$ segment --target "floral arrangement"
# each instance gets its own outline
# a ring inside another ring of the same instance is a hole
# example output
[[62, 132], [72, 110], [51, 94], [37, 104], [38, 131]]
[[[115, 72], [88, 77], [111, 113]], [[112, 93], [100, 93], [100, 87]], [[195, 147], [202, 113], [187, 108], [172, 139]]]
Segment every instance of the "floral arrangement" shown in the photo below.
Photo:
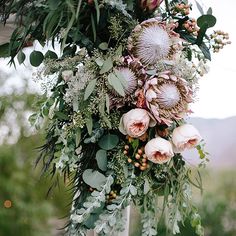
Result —
[[[44, 172], [62, 175], [72, 183], [73, 199], [69, 222], [66, 228], [67, 235], [85, 235], [88, 229], [93, 229], [100, 235], [110, 235], [123, 230], [124, 223], [123, 210], [132, 203], [142, 211], [143, 235], [157, 235], [159, 219], [164, 218], [168, 229], [174, 234], [179, 233], [179, 224], [189, 217], [198, 235], [204, 234], [200, 216], [191, 201], [191, 184], [201, 189], [201, 180], [199, 172], [193, 171], [186, 163], [181, 153], [186, 149], [197, 148], [203, 166], [207, 160], [207, 154], [203, 149], [202, 139], [197, 129], [185, 121], [185, 117], [192, 112], [189, 106], [196, 98], [199, 80], [208, 70], [207, 61], [211, 59], [211, 52], [217, 52], [225, 45], [229, 43], [227, 34], [221, 31], [213, 31], [207, 35], [208, 29], [214, 26], [216, 21], [211, 8], [205, 14], [198, 3], [198, 8], [202, 14], [196, 21], [190, 14], [192, 6], [186, 1], [138, 0], [88, 0], [86, 1], [40, 1], [40, 3], [28, 3], [29, 15], [28, 22], [23, 27], [25, 35], [13, 33], [10, 44], [6, 45], [13, 61], [16, 54], [20, 64], [24, 62], [25, 55], [22, 49], [36, 39], [40, 42], [51, 40], [53, 44], [59, 39], [63, 53], [59, 59], [55, 52], [49, 50], [45, 55], [38, 51], [33, 51], [30, 56], [30, 61], [33, 66], [38, 66], [44, 61], [36, 76], [44, 86], [46, 96], [38, 101], [39, 111], [30, 117], [30, 122], [38, 128], [47, 125], [46, 143], [42, 148], [38, 161], [42, 160]], [[10, 12], [14, 6], [9, 6]]]

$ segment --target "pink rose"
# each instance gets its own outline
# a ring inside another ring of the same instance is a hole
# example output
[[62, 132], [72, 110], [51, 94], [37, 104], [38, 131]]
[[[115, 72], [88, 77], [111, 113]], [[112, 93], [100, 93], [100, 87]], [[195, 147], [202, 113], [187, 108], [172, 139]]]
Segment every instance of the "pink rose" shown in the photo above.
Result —
[[189, 149], [193, 148], [198, 145], [202, 138], [201, 137], [198, 130], [193, 126], [189, 124], [185, 124], [183, 125], [178, 127], [174, 129], [172, 136], [172, 141], [174, 145], [175, 152], [178, 153], [184, 151], [185, 149]]
[[145, 153], [147, 156], [148, 160], [152, 161], [154, 163], [158, 164], [162, 164], [168, 162], [174, 155], [172, 147], [172, 144], [168, 141], [160, 137], [158, 137], [153, 139], [152, 139], [146, 144], [145, 149]]
[[138, 108], [134, 109], [133, 109], [126, 113], [121, 117], [119, 128], [120, 132], [124, 134], [125, 135], [129, 135], [130, 137], [137, 138], [141, 136], [147, 131], [148, 127], [152, 127], [156, 125], [156, 122], [149, 112], [146, 111], [146, 110]]

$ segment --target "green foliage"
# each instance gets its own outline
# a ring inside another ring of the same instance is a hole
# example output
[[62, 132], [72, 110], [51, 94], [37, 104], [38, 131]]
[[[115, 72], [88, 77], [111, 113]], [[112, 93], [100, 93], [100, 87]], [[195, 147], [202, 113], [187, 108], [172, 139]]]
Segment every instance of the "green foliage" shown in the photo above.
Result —
[[107, 169], [107, 151], [102, 149], [98, 150], [96, 154], [96, 158], [98, 166], [102, 171], [106, 171]]
[[97, 82], [97, 79], [93, 79], [95, 80], [91, 80], [85, 90], [84, 96], [84, 100], [87, 100], [94, 90]]
[[83, 207], [79, 209], [74, 210], [71, 215], [72, 225], [69, 227], [73, 227], [73, 225], [77, 225], [78, 224], [82, 225], [86, 223], [89, 218], [94, 215], [99, 214], [100, 210], [98, 209], [103, 208], [103, 207], [106, 200], [106, 196], [105, 195], [109, 193], [111, 190], [111, 186], [113, 183], [113, 178], [111, 175], [106, 178], [105, 178], [103, 182], [99, 187], [99, 191], [96, 190], [92, 192], [90, 196], [87, 197], [83, 204]]
[[112, 134], [108, 134], [104, 136], [99, 140], [98, 144], [100, 147], [101, 148], [105, 150], [110, 150], [116, 147], [119, 141], [119, 137], [116, 135]]
[[30, 58], [30, 62], [32, 66], [37, 67], [41, 64], [44, 58], [44, 55], [39, 51], [33, 51], [32, 53], [31, 51]]
[[83, 172], [83, 179], [85, 183], [93, 188], [95, 188], [99, 190], [101, 190], [102, 187], [106, 181], [106, 179], [104, 175], [97, 171], [90, 169], [88, 169]]

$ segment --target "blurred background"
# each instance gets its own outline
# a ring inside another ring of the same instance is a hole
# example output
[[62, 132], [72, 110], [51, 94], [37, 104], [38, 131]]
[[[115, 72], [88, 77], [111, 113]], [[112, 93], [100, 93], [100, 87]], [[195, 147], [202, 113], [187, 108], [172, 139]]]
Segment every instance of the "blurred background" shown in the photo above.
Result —
[[[64, 226], [70, 208], [69, 204], [71, 199], [68, 186], [64, 186], [62, 182], [47, 196], [47, 192], [53, 182], [46, 176], [40, 177], [40, 167], [35, 168], [34, 164], [38, 153], [37, 147], [43, 144], [44, 133], [34, 131], [28, 122], [28, 117], [34, 110], [34, 104], [41, 92], [39, 84], [32, 79], [32, 74], [36, 72], [27, 62], [23, 65], [9, 68], [7, 59], [0, 59], [0, 236], [55, 236], [63, 235], [63, 231], [58, 230]], [[206, 143], [206, 149], [210, 154], [210, 162], [207, 167], [202, 173], [203, 177], [204, 191], [202, 196], [198, 190], [194, 191], [194, 197], [201, 214], [206, 236], [236, 236], [236, 230], [236, 111], [235, 100], [236, 76], [235, 58], [236, 48], [234, 43], [236, 36], [236, 25], [235, 16], [236, 2], [232, 0], [227, 0], [223, 3], [219, 0], [205, 0], [200, 2], [206, 11], [210, 5], [213, 9], [213, 14], [217, 17], [218, 21], [216, 28], [229, 32], [233, 44], [227, 47], [219, 54], [214, 55], [210, 64], [211, 72], [200, 81], [199, 99], [191, 108], [196, 112], [189, 118], [189, 122], [195, 125], [199, 130]], [[131, 219], [130, 236], [140, 236], [140, 218], [138, 213], [133, 209]], [[6, 26], [0, 25], [0, 44], [8, 40], [14, 26], [10, 21]], [[198, 155], [195, 151], [184, 154], [188, 164], [194, 167], [198, 162]], [[185, 236], [195, 235], [187, 221], [180, 235]], [[161, 224], [159, 230], [159, 235], [166, 236], [166, 231]], [[197, 9], [193, 14], [199, 15]]]

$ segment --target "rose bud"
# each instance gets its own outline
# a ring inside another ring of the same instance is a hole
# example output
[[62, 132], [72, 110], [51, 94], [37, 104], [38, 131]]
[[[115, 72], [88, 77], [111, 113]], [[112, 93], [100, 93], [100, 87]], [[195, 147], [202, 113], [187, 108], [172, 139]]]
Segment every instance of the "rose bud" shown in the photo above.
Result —
[[183, 125], [178, 127], [174, 129], [172, 136], [172, 141], [174, 145], [174, 151], [177, 153], [184, 151], [185, 149], [189, 149], [193, 148], [198, 145], [202, 138], [201, 137], [198, 130], [193, 126], [189, 124], [185, 124]]
[[152, 161], [154, 163], [158, 164], [162, 164], [168, 162], [174, 155], [172, 147], [172, 144], [168, 141], [160, 137], [158, 137], [153, 139], [152, 139], [146, 144], [145, 149], [145, 153], [147, 156], [148, 160]]
[[142, 136], [147, 131], [148, 127], [154, 127], [156, 124], [156, 122], [149, 112], [146, 111], [146, 110], [138, 108], [134, 109], [133, 109], [126, 113], [121, 117], [119, 128], [120, 132], [125, 135], [129, 135], [130, 137], [137, 138]]
[[150, 12], [154, 11], [157, 7], [158, 8], [163, 1], [164, 0], [141, 0], [140, 2], [140, 6], [141, 8]]

